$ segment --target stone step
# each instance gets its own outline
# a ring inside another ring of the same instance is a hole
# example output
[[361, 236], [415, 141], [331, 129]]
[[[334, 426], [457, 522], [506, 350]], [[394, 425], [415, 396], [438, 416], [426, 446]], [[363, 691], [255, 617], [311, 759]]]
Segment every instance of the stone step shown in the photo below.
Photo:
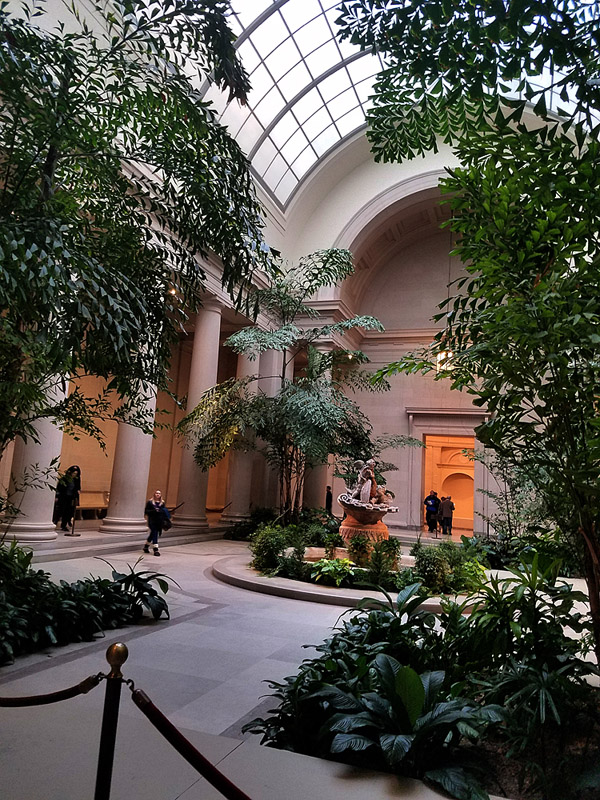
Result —
[[[36, 563], [98, 556], [103, 557], [113, 554], [137, 550], [141, 552], [144, 541], [143, 535], [121, 535], [86, 536], [85, 534], [80, 537], [68, 537], [68, 544], [60, 539], [50, 542], [36, 543], [32, 562]], [[160, 545], [161, 549], [174, 546], [190, 544], [195, 542], [221, 539], [226, 528], [216, 530], [212, 529], [204, 533], [186, 533], [161, 536]]]

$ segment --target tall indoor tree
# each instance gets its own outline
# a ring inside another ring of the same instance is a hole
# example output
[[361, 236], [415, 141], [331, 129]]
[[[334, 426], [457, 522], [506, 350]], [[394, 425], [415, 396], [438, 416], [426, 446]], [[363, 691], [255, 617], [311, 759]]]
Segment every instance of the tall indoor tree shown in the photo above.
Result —
[[467, 390], [492, 417], [476, 430], [479, 440], [521, 469], [531, 465], [530, 477], [564, 535], [579, 543], [589, 592], [596, 656], [600, 664], [600, 363], [600, 244], [597, 221], [600, 214], [600, 89], [597, 82], [600, 59], [600, 7], [591, 0], [453, 1], [380, 3], [376, 0], [359, 0], [342, 5], [342, 36], [384, 53], [388, 68], [378, 78], [369, 134], [377, 160], [401, 160], [436, 149], [438, 138], [454, 146], [462, 164], [442, 182], [452, 208], [450, 224], [467, 275], [454, 285], [455, 294], [442, 304], [445, 325], [428, 349], [388, 366], [381, 377], [398, 372], [426, 372], [434, 369], [440, 352], [453, 354], [435, 377], [451, 379], [453, 388]]
[[261, 236], [262, 214], [256, 198], [246, 158], [201, 97], [199, 89], [208, 74], [243, 104], [250, 86], [234, 48], [234, 37], [227, 24], [228, 3], [221, 0], [114, 0], [87, 5], [88, 21], [66, 2], [60, 20], [54, 19], [42, 0], [26, 0], [21, 4], [3, 3], [0, 12], [0, 453], [14, 437], [35, 436], [35, 420], [43, 416], [96, 433], [95, 415], [111, 412], [109, 395], [86, 399], [78, 390], [60, 402], [52, 390], [85, 371], [108, 379], [108, 394], [123, 399], [122, 412], [141, 424], [134, 405], [148, 384], [165, 387], [171, 347], [188, 313], [197, 307], [204, 283], [201, 257], [215, 253], [222, 263], [223, 283], [232, 293], [247, 285], [256, 266], [264, 267], [270, 256]]
[[[270, 286], [250, 292], [248, 304], [258, 309], [267, 321], [264, 327], [247, 327], [233, 334], [226, 342], [235, 352], [245, 354], [254, 360], [267, 350], [281, 352], [281, 366], [277, 376], [254, 375], [240, 380], [230, 379], [207, 391], [198, 405], [181, 423], [180, 429], [194, 444], [196, 462], [205, 470], [214, 465], [231, 447], [249, 449], [257, 445], [277, 474], [279, 481], [279, 505], [285, 521], [295, 519], [299, 513], [306, 469], [327, 463], [329, 455], [354, 458], [369, 455], [371, 425], [357, 404], [347, 394], [348, 389], [373, 390], [369, 374], [360, 367], [368, 360], [361, 351], [332, 347], [324, 351], [317, 346], [319, 342], [329, 342], [337, 336], [358, 327], [368, 330], [382, 330], [381, 322], [371, 316], [359, 316], [327, 324], [313, 324], [319, 315], [309, 301], [320, 288], [338, 283], [353, 272], [352, 255], [346, 250], [332, 249], [314, 253], [300, 260], [297, 266], [289, 268], [284, 265], [271, 272]], [[259, 377], [277, 377], [277, 391], [271, 397], [258, 389]], [[289, 362], [297, 359], [304, 364], [294, 377], [287, 377]], [[384, 381], [377, 388], [388, 388]]]

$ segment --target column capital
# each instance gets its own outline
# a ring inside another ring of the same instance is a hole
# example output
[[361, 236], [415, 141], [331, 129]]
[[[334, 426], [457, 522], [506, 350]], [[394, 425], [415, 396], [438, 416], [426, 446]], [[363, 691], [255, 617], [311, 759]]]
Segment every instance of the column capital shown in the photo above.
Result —
[[203, 310], [211, 312], [215, 312], [222, 313], [224, 306], [222, 302], [216, 297], [212, 295], [207, 295], [209, 296], [204, 296], [201, 300], [201, 305], [198, 311], [198, 315], [201, 315]]

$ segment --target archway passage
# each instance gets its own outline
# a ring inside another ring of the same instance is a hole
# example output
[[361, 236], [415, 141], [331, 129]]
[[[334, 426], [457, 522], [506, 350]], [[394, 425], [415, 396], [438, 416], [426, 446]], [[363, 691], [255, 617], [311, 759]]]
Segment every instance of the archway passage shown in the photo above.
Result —
[[474, 462], [468, 454], [474, 451], [474, 436], [467, 436], [426, 435], [423, 481], [423, 498], [433, 489], [438, 492], [438, 497], [451, 496], [455, 506], [453, 521], [453, 530], [458, 530], [462, 533], [472, 534], [474, 513]]

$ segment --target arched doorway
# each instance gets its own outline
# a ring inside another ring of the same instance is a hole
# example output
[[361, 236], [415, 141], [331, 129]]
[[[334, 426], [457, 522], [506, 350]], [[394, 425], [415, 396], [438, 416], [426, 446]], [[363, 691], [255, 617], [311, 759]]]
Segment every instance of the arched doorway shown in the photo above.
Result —
[[472, 533], [474, 514], [474, 460], [467, 454], [474, 450], [474, 436], [426, 435], [423, 482], [423, 496], [427, 495], [432, 488], [441, 496], [451, 496], [455, 506], [453, 528]]

